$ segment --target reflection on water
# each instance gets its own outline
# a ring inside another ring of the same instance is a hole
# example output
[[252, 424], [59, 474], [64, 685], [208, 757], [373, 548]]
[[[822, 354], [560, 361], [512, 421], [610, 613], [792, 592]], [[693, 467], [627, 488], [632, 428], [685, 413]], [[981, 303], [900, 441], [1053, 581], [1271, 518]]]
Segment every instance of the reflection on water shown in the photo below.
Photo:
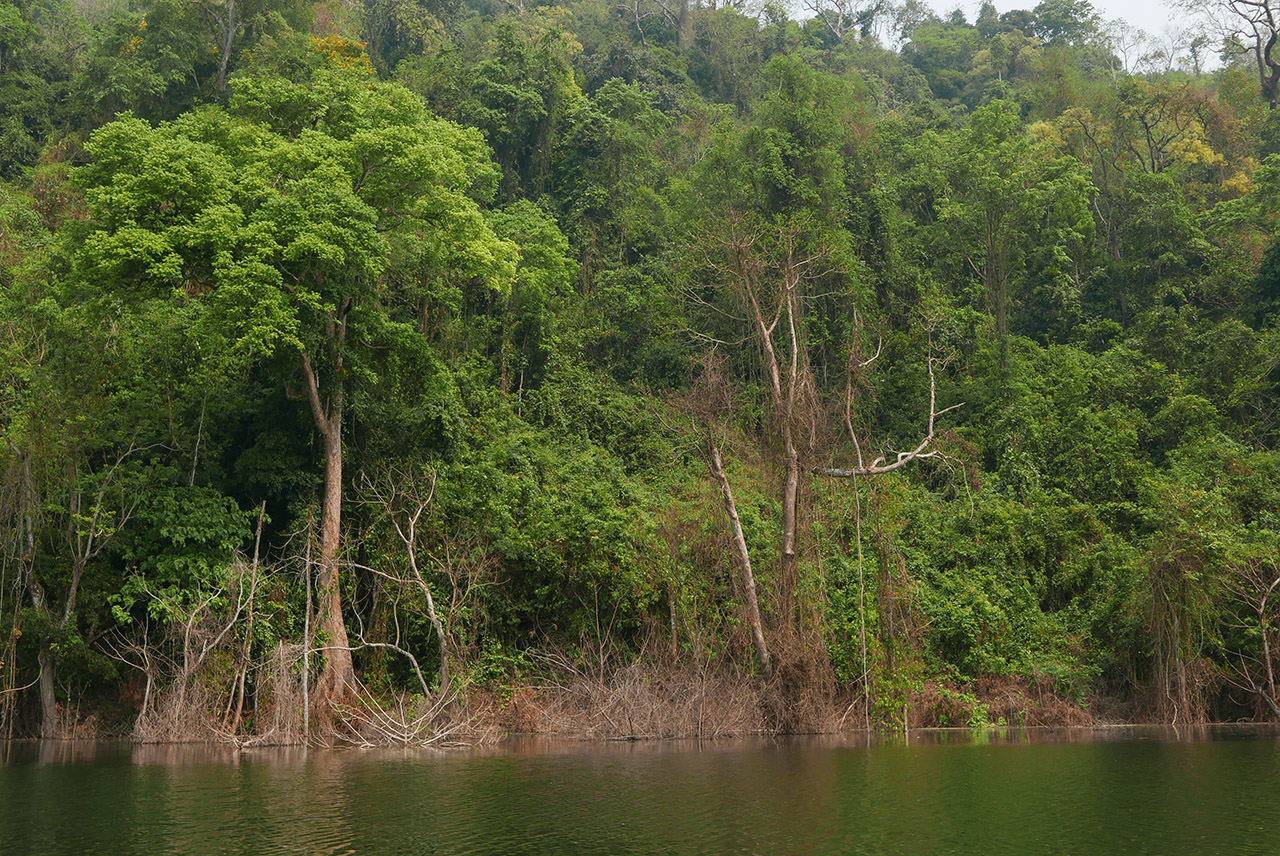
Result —
[[925, 731], [885, 737], [868, 735], [724, 742], [581, 743], [527, 738], [473, 750], [311, 751], [85, 743], [0, 743], [0, 854], [533, 854], [1169, 854], [1192, 853], [1275, 854], [1280, 848], [1280, 731], [1266, 728], [1211, 727], [1192, 729], [1121, 728], [1068, 730]]

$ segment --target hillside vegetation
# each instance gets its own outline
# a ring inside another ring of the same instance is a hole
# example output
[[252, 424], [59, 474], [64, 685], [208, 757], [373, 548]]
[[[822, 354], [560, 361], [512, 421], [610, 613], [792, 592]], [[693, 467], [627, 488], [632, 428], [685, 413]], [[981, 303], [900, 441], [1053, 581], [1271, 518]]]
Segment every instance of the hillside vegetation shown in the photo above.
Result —
[[508, 0], [0, 0], [0, 736], [129, 733], [141, 739], [441, 741], [509, 729], [631, 736], [1139, 720], [1176, 723], [1279, 718], [1280, 618], [1280, 127], [1269, 70], [1243, 42], [1212, 42], [1213, 29], [1146, 42], [1078, 0], [1047, 0], [1031, 10], [939, 18], [920, 5], [817, 3], [804, 21], [780, 9], [648, 0], [540, 5]]

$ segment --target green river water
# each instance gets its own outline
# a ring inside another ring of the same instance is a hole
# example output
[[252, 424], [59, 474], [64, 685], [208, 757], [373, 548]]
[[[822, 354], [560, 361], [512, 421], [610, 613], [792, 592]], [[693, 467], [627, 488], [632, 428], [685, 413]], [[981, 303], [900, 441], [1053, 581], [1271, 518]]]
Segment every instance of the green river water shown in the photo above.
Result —
[[247, 854], [893, 854], [1280, 854], [1280, 730], [1218, 727], [1195, 729], [1098, 729], [1063, 731], [919, 732], [906, 737], [692, 743], [592, 744], [521, 741], [478, 750], [256, 750], [87, 743], [0, 743], [0, 854], [146, 854]]

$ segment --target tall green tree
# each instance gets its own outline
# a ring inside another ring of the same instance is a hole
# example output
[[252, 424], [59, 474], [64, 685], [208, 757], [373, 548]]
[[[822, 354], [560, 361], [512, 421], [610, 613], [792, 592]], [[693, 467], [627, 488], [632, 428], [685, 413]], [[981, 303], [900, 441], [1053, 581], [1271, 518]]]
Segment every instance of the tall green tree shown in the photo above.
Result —
[[431, 116], [416, 97], [400, 87], [378, 83], [363, 70], [326, 64], [305, 81], [253, 76], [235, 82], [229, 112], [208, 108], [154, 128], [137, 119], [122, 119], [96, 132], [87, 148], [92, 161], [80, 174], [93, 213], [75, 251], [78, 276], [121, 292], [148, 292], [196, 306], [194, 323], [208, 340], [212, 358], [293, 360], [319, 436], [324, 468], [318, 566], [327, 659], [318, 692], [332, 701], [354, 687], [350, 649], [343, 620], [339, 570], [343, 482], [343, 434], [351, 386], [378, 382], [363, 352], [399, 329], [412, 330], [432, 304], [473, 283], [504, 289], [514, 275], [516, 247], [494, 235], [480, 207], [496, 184], [496, 173], [477, 134]]

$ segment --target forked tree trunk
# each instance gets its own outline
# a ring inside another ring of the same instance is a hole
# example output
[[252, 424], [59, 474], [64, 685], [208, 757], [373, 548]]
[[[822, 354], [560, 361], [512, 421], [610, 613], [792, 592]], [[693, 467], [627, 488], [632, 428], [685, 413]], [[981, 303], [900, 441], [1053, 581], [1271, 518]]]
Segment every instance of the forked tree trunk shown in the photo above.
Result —
[[1277, 106], [1277, 101], [1280, 94], [1280, 65], [1272, 57], [1272, 52], [1277, 44], [1278, 33], [1272, 29], [1265, 43], [1260, 40], [1255, 46], [1255, 56], [1259, 72], [1261, 87], [1269, 109], [1274, 110]]
[[217, 52], [220, 57], [216, 79], [216, 92], [221, 97], [226, 93], [229, 62], [232, 54], [237, 29], [236, 12], [236, 0], [226, 0], [225, 4], [209, 4], [204, 8], [212, 35], [218, 43]]
[[[782, 446], [782, 512], [778, 562], [777, 631], [787, 635], [795, 633], [798, 619], [796, 610], [799, 570], [799, 496], [801, 479], [800, 456], [796, 438], [813, 412], [809, 409], [812, 381], [803, 333], [803, 283], [813, 265], [829, 253], [824, 247], [807, 257], [800, 253], [798, 230], [784, 226], [776, 235], [739, 229], [740, 221], [735, 220], [728, 247], [730, 261], [723, 268], [751, 328], [769, 391], [772, 426]], [[781, 244], [786, 253], [778, 269], [758, 254], [757, 245], [767, 240]], [[728, 506], [730, 500], [722, 468], [719, 476]], [[781, 276], [774, 293], [766, 285], [779, 272]], [[744, 541], [740, 559], [746, 561]], [[763, 637], [756, 647], [763, 652]]]

